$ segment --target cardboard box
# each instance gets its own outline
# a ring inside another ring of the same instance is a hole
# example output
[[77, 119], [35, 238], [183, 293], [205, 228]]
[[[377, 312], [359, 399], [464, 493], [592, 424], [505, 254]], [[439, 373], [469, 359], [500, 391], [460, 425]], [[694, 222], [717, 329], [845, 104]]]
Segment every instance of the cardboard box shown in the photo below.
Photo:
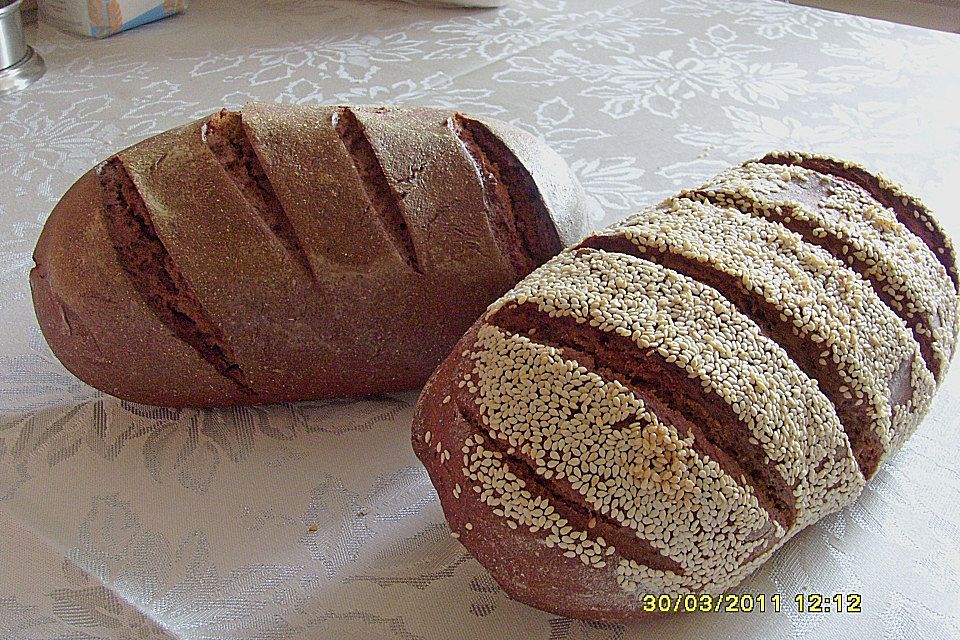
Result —
[[96, 38], [101, 38], [185, 11], [189, 0], [38, 0], [41, 19], [63, 30]]

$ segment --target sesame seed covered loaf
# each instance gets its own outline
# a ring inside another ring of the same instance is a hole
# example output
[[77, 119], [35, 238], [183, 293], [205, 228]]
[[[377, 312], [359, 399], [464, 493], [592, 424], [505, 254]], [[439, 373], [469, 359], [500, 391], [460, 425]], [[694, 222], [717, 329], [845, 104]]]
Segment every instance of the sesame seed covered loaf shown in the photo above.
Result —
[[[900, 447], [925, 414], [955, 346], [957, 295], [947, 266], [911, 227], [901, 223], [887, 200], [860, 184], [890, 185], [825, 173], [800, 162], [746, 162], [708, 184], [634, 215], [552, 258], [487, 309], [431, 378], [419, 399], [413, 430], [413, 447], [431, 475], [452, 531], [512, 597], [553, 613], [612, 622], [640, 618], [644, 594], [720, 593], [738, 584], [801, 529], [853, 502], [881, 463]], [[843, 258], [850, 250], [858, 253], [856, 265]], [[774, 157], [815, 159], [819, 157], [782, 154]]]

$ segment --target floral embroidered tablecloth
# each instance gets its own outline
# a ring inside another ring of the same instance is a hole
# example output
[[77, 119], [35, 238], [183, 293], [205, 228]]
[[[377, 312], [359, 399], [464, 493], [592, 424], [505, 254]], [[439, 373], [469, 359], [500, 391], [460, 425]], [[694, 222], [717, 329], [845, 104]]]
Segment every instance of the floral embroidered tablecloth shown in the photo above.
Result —
[[[187, 14], [98, 42], [67, 35], [42, 25], [29, 34], [50, 68], [40, 83], [0, 101], [0, 637], [13, 640], [82, 639], [370, 638], [407, 640], [472, 638], [525, 639], [960, 637], [960, 439], [960, 367], [954, 367], [924, 424], [904, 449], [885, 465], [857, 503], [801, 534], [739, 590], [783, 597], [781, 613], [694, 615], [623, 627], [561, 619], [511, 601], [449, 533], [429, 480], [410, 450], [409, 425], [416, 394], [207, 411], [152, 409], [106, 397], [71, 377], [46, 348], [33, 315], [27, 279], [33, 246], [52, 205], [77, 176], [113, 151], [181, 122], [253, 99], [303, 103], [405, 103], [444, 106], [501, 118], [541, 135], [569, 161], [587, 190], [603, 207], [595, 228], [766, 149], [797, 148], [832, 153], [881, 169], [925, 197], [954, 236], [959, 238], [960, 132], [960, 37], [763, 0], [514, 0], [500, 10], [450, 10], [368, 0], [196, 0]], [[862, 614], [798, 614], [793, 598], [797, 594], [862, 594]]]

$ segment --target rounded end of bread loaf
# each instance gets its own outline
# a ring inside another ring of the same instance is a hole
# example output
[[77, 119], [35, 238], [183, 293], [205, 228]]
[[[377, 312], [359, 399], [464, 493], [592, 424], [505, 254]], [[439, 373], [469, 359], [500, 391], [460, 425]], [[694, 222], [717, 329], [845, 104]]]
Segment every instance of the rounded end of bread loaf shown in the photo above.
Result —
[[412, 427], [412, 445], [415, 453], [426, 468], [437, 493], [452, 535], [487, 570], [507, 596], [518, 602], [556, 615], [600, 622], [619, 623], [657, 616], [643, 611], [635, 594], [611, 591], [602, 584], [615, 578], [615, 561], [599, 571], [565, 555], [561, 548], [544, 544], [543, 534], [530, 531], [524, 526], [516, 527], [489, 507], [463, 474], [461, 460], [465, 456], [463, 452], [480, 433], [463, 416], [457, 402], [457, 370], [464, 358], [462, 354], [474, 349], [479, 329], [484, 325], [481, 319], [469, 330], [427, 382], [418, 401]]
[[525, 167], [538, 187], [544, 203], [564, 247], [571, 246], [581, 240], [588, 230], [587, 214], [597, 206], [593, 200], [588, 198], [571, 168], [561, 156], [535, 136], [514, 126], [492, 118], [475, 118], [501, 140]]
[[163, 326], [133, 289], [117, 258], [104, 222], [103, 201], [98, 167], [84, 174], [62, 197], [45, 224], [33, 254], [34, 265], [29, 277], [35, 311], [41, 331], [55, 356], [77, 378], [110, 395], [133, 402], [170, 407], [205, 406], [222, 403], [223, 398], [237, 395], [238, 391], [189, 350]]

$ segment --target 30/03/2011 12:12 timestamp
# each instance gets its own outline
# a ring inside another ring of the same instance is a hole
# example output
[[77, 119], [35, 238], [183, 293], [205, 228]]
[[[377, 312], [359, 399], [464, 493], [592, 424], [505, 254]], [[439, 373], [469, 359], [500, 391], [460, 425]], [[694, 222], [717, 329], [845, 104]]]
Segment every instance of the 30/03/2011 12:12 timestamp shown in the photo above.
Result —
[[785, 606], [792, 606], [800, 613], [861, 613], [862, 595], [855, 593], [820, 594], [816, 593], [794, 595], [791, 602], [780, 594], [764, 594], [732, 593], [723, 595], [695, 594], [646, 594], [642, 596], [642, 610], [649, 613], [688, 612], [748, 613], [781, 612]]

